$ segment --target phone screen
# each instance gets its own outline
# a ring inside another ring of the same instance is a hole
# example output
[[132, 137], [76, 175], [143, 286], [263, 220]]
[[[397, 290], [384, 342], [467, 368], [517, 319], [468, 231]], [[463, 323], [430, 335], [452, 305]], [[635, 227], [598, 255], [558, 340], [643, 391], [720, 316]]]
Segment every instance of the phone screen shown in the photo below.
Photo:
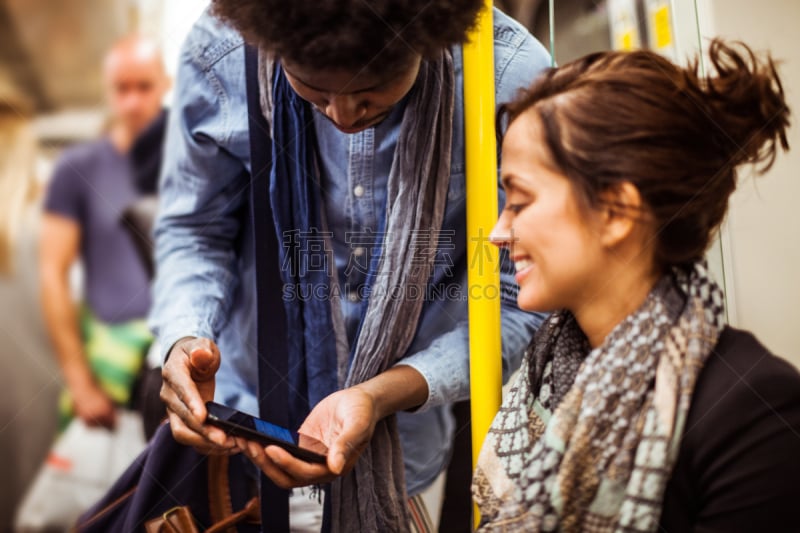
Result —
[[235, 410], [232, 415], [226, 419], [233, 423], [257, 431], [270, 437], [297, 445], [298, 443], [298, 434], [291, 431], [263, 420]]
[[235, 433], [242, 433], [238, 429], [263, 435], [278, 443], [286, 443], [283, 447], [299, 458], [314, 462], [324, 462], [327, 449], [324, 444], [312, 438], [287, 429], [253, 416], [214, 402], [206, 402], [208, 413], [208, 422]]

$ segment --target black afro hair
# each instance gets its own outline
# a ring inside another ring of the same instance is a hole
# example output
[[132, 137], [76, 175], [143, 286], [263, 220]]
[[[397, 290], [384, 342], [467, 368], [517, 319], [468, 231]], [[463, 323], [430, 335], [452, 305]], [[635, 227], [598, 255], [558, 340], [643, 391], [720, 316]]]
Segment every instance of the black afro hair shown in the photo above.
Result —
[[298, 0], [289, 1], [265, 0], [213, 0], [213, 13], [238, 30], [249, 43], [273, 52], [278, 56], [309, 68], [377, 72], [399, 67], [416, 54], [428, 57], [445, 48], [465, 41], [483, 5], [483, 0]]

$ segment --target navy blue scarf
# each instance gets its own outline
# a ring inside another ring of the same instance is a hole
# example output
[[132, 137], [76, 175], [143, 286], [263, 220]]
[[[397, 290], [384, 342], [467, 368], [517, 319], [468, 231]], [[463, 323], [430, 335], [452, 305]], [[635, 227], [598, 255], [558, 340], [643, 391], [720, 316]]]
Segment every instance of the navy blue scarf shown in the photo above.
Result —
[[315, 141], [312, 112], [308, 103], [298, 96], [291, 87], [280, 65], [276, 64], [272, 84], [273, 116], [272, 168], [270, 178], [270, 196], [281, 249], [280, 256], [288, 334], [288, 390], [289, 426], [294, 429], [300, 426], [313, 406], [339, 388], [336, 340], [331, 314], [330, 283], [333, 266], [324, 252], [321, 213], [322, 208], [316, 163], [314, 159]]

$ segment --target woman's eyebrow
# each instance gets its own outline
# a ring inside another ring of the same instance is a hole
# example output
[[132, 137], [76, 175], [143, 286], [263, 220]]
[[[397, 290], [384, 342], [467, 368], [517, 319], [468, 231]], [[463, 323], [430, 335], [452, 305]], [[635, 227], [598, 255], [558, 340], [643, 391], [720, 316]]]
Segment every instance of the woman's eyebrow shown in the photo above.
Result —
[[513, 188], [515, 180], [517, 179], [515, 175], [511, 173], [503, 173], [501, 176], [501, 186], [506, 190]]

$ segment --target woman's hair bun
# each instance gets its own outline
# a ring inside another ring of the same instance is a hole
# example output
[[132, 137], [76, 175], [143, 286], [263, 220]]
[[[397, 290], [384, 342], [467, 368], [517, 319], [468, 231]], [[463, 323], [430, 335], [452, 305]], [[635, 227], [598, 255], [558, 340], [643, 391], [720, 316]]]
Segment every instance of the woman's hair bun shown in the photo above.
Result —
[[[749, 47], [739, 42], [728, 44], [715, 38], [710, 44], [708, 54], [713, 71], [703, 81], [710, 118], [716, 127], [711, 130], [720, 149], [734, 167], [744, 163], [754, 164], [761, 173], [768, 170], [774, 162], [779, 146], [788, 151], [787, 131], [789, 125], [789, 110], [785, 102], [783, 88], [772, 58], [768, 56], [762, 59], [758, 58]], [[697, 68], [696, 64], [693, 73], [696, 77]]]

